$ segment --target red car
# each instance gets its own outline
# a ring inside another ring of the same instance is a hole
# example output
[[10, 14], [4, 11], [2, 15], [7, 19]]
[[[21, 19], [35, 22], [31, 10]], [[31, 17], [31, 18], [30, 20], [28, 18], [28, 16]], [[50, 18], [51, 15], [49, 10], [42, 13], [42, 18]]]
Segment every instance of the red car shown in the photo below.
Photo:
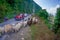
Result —
[[24, 19], [24, 14], [20, 14], [20, 15], [15, 16], [15, 19], [19, 21], [19, 20]]

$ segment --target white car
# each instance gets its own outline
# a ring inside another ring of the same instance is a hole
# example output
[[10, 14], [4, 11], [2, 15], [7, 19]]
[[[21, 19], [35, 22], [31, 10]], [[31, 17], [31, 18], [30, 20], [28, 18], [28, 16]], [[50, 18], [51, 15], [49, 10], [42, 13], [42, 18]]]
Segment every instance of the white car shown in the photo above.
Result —
[[27, 17], [28, 15], [29, 14], [25, 13], [24, 16]]

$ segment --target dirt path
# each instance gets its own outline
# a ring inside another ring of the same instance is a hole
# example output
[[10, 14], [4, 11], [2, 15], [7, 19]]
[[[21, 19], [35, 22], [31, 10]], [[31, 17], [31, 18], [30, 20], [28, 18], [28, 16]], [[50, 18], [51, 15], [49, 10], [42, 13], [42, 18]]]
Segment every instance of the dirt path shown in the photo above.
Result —
[[34, 24], [31, 28], [33, 29], [31, 29], [33, 33], [33, 40], [54, 40], [54, 36], [55, 37], [53, 32], [49, 30], [47, 26], [45, 24], [43, 20], [38, 18], [39, 20], [40, 21], [36, 24]]
[[31, 40], [31, 31], [29, 26], [27, 27], [23, 27], [19, 32], [8, 35], [4, 35], [6, 36], [2, 39], [4, 40]]

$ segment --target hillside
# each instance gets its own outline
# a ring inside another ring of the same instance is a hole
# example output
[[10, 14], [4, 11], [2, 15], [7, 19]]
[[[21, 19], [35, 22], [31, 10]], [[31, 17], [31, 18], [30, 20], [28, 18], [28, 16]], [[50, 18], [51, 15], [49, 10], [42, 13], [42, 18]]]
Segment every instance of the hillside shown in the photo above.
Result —
[[55, 34], [50, 30], [48, 28], [43, 19], [36, 17], [39, 19], [38, 23], [31, 26], [32, 34], [32, 40], [54, 40], [55, 36]]
[[36, 8], [34, 10], [37, 12], [41, 10], [42, 8], [38, 5], [32, 0], [0, 0], [0, 22], [3, 22], [5, 17], [9, 19], [13, 18], [15, 15], [22, 13], [32, 13], [33, 11], [33, 6]]

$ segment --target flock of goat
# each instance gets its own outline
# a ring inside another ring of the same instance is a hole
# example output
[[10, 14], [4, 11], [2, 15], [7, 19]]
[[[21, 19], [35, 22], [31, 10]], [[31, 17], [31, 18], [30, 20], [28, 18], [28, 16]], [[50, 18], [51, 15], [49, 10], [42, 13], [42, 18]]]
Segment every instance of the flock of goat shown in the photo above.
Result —
[[39, 20], [35, 17], [31, 18], [28, 18], [28, 20], [25, 20], [18, 23], [17, 22], [15, 26], [14, 24], [12, 25], [8, 24], [3, 27], [0, 27], [0, 35], [4, 34], [5, 33], [16, 32], [17, 32], [22, 28], [20, 27], [24, 27], [28, 25], [29, 26], [32, 24], [36, 24], [38, 21]]

